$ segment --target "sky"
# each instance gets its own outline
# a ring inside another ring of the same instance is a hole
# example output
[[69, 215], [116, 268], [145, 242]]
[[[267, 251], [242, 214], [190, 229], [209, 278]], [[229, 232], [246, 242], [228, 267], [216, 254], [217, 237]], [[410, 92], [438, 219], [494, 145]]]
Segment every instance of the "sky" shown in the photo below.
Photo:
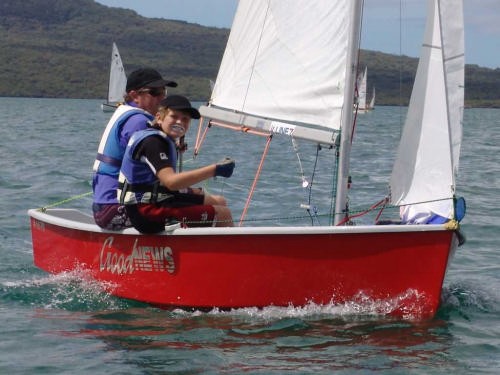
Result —
[[[417, 57], [420, 51], [421, 41], [425, 24], [425, 9], [427, 1], [423, 0], [403, 0], [400, 6], [400, 0], [365, 0], [365, 4], [362, 39], [362, 49], [372, 50], [395, 54], [402, 54], [413, 57]], [[206, 26], [230, 28], [237, 5], [238, 0], [96, 0], [96, 2], [112, 7], [132, 9], [142, 16], [149, 17], [181, 20]], [[466, 63], [492, 68], [500, 68], [500, 0], [464, 0], [465, 37]], [[403, 37], [399, 38], [401, 28]], [[384, 36], [399, 36], [389, 38]]]

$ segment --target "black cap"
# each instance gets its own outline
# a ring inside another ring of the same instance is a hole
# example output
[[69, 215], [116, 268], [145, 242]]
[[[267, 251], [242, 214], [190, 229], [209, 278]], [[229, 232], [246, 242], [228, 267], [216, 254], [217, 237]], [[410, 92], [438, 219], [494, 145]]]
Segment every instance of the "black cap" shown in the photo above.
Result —
[[191, 106], [190, 101], [186, 97], [179, 95], [170, 95], [163, 99], [160, 103], [160, 107], [163, 107], [176, 110], [185, 111], [189, 113], [193, 119], [200, 119], [200, 114], [198, 110]]
[[163, 87], [167, 86], [172, 87], [176, 87], [177, 83], [172, 81], [168, 81], [163, 79], [159, 72], [154, 69], [148, 68], [142, 68], [134, 71], [127, 77], [126, 92], [127, 92], [145, 87], [155, 88], [156, 87]]

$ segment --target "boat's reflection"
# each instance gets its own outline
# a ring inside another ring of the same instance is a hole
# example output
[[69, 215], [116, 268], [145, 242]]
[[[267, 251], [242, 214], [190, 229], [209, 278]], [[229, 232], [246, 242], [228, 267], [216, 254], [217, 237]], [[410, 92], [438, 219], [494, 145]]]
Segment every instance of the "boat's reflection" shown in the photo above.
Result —
[[139, 364], [152, 355], [173, 361], [202, 356], [215, 372], [229, 367], [245, 371], [263, 371], [277, 369], [295, 370], [307, 366], [312, 366], [320, 371], [338, 369], [355, 368], [359, 369], [380, 368], [381, 363], [389, 369], [395, 366], [406, 368], [429, 363], [433, 366], [443, 365], [447, 361], [445, 353], [451, 346], [453, 338], [448, 329], [448, 321], [440, 319], [421, 322], [405, 321], [385, 317], [350, 315], [329, 316], [325, 314], [307, 314], [292, 308], [246, 309], [223, 312], [216, 311], [208, 312], [167, 311], [148, 307], [132, 307], [127, 309], [103, 311], [88, 313], [66, 311], [59, 314], [45, 310], [39, 310], [37, 314], [40, 318], [58, 318], [60, 328], [49, 333], [70, 339], [81, 338], [100, 341], [105, 344], [105, 351], [124, 351], [128, 353], [127, 360]]

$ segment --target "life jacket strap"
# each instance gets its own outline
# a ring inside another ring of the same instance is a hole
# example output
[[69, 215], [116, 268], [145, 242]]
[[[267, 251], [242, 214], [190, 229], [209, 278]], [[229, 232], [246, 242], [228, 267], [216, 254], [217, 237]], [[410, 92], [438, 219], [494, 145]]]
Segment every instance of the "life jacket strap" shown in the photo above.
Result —
[[120, 204], [124, 203], [126, 192], [139, 193], [151, 193], [151, 203], [158, 203], [158, 195], [161, 194], [162, 196], [161, 202], [167, 199], [171, 199], [175, 196], [172, 191], [161, 185], [160, 185], [158, 181], [153, 184], [131, 184], [126, 181], [124, 182], [118, 182], [118, 189], [121, 190], [120, 199], [119, 198]]
[[97, 153], [96, 159], [102, 162], [106, 163], [115, 167], [119, 168], [121, 167], [122, 161], [109, 156], [105, 155], [101, 153]]

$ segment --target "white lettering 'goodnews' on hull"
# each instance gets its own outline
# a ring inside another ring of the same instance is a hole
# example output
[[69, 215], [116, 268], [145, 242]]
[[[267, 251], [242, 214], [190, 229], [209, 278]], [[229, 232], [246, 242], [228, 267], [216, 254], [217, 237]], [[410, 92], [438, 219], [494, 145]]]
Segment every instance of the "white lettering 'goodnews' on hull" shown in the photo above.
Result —
[[138, 246], [138, 239], [135, 240], [132, 250], [129, 256], [112, 248], [113, 240], [113, 236], [109, 236], [104, 242], [100, 254], [100, 271], [107, 271], [113, 274], [130, 274], [135, 271], [158, 272], [167, 272], [171, 274], [175, 272], [175, 266], [172, 249], [168, 247]]

